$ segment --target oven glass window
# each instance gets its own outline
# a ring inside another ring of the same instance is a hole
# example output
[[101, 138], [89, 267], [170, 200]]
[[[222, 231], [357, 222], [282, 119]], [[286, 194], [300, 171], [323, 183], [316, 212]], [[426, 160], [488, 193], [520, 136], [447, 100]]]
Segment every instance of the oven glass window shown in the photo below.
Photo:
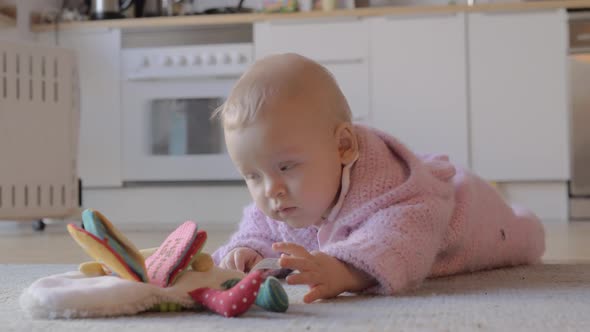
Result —
[[164, 99], [152, 101], [150, 118], [151, 122], [151, 155], [185, 155], [208, 154], [216, 154], [224, 152], [223, 132], [219, 121], [209, 119], [215, 108], [224, 101], [218, 98], [207, 98], [205, 99]]

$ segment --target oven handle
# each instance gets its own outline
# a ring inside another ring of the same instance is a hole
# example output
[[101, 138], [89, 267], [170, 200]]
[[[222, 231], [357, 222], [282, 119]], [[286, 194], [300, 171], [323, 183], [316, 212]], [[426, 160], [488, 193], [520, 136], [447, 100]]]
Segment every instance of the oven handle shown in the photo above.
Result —
[[168, 75], [170, 76], [162, 75], [149, 75], [145, 74], [141, 75], [128, 75], [122, 80], [129, 82], [159, 81], [184, 80], [190, 79], [197, 80], [217, 80], [236, 79], [240, 76], [234, 73], [229, 74], [196, 75], [191, 74], [183, 75]]

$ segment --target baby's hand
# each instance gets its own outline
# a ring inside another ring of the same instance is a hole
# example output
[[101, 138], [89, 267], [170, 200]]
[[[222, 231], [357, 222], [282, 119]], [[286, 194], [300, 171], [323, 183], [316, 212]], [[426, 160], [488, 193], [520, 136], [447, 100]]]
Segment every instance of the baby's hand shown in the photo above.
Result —
[[293, 243], [280, 242], [272, 245], [273, 250], [285, 253], [280, 258], [279, 263], [282, 268], [287, 268], [300, 271], [300, 273], [289, 275], [286, 280], [288, 284], [304, 284], [310, 286], [310, 291], [305, 295], [303, 299], [305, 303], [310, 303], [318, 299], [322, 299], [334, 297], [346, 291], [360, 291], [374, 284], [375, 280], [365, 273], [350, 266], [334, 257], [318, 251], [309, 252], [301, 246]]
[[244, 247], [238, 247], [230, 251], [221, 261], [219, 265], [221, 268], [232, 269], [238, 270], [244, 272], [249, 272], [263, 257], [256, 251], [250, 248]]

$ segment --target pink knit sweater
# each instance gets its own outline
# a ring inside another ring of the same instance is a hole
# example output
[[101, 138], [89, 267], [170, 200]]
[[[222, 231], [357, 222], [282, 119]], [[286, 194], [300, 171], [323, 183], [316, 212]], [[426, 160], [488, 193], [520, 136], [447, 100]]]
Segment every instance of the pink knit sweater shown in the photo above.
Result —
[[266, 257], [278, 257], [271, 249], [271, 243], [282, 241], [298, 243], [309, 250], [320, 250], [370, 274], [378, 281], [378, 286], [367, 291], [382, 294], [394, 294], [418, 287], [425, 278], [493, 268], [538, 262], [545, 249], [545, 243], [543, 226], [535, 215], [527, 209], [509, 206], [492, 186], [475, 175], [451, 164], [446, 156], [418, 156], [393, 137], [377, 130], [355, 125], [359, 143], [360, 156], [351, 171], [350, 188], [335, 219], [327, 221], [318, 228], [314, 226], [302, 229], [296, 229], [267, 217], [252, 204], [245, 208], [239, 229], [225, 246], [218, 249], [213, 255], [216, 264], [233, 248], [242, 246], [252, 248]]

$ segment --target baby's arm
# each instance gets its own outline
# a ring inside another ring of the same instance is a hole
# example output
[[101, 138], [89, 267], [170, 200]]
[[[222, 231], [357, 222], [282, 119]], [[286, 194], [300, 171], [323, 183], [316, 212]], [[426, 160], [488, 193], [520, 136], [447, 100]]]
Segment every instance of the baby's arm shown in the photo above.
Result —
[[241, 222], [238, 231], [232, 235], [228, 243], [219, 248], [212, 254], [215, 264], [220, 265], [225, 258], [229, 259], [230, 252], [237, 248], [248, 248], [259, 254], [262, 258], [269, 257], [278, 257], [278, 254], [273, 251], [271, 247], [273, 243], [281, 240], [281, 237], [277, 223], [267, 219], [265, 215], [252, 204], [245, 208]]
[[416, 286], [428, 276], [446, 231], [453, 207], [452, 197], [443, 198], [428, 194], [423, 194], [405, 202], [397, 204], [379, 211], [373, 215], [357, 229], [353, 230], [346, 239], [326, 245], [321, 252], [308, 252], [302, 247], [289, 243], [279, 243], [274, 245], [273, 249], [289, 254], [280, 260], [281, 267], [297, 270], [301, 273], [287, 277], [287, 282], [291, 284], [307, 284], [311, 290], [303, 299], [308, 303], [317, 299], [334, 297], [345, 291], [354, 292], [368, 291], [388, 295], [400, 292]]
[[352, 232], [345, 240], [329, 244], [322, 249], [323, 252], [344, 262], [372, 276], [376, 281], [376, 287], [371, 288], [366, 291], [387, 295], [392, 295], [416, 287], [429, 275], [445, 235], [453, 208], [453, 201], [429, 195], [422, 195], [413, 199], [379, 211], [372, 216], [360, 227]]

